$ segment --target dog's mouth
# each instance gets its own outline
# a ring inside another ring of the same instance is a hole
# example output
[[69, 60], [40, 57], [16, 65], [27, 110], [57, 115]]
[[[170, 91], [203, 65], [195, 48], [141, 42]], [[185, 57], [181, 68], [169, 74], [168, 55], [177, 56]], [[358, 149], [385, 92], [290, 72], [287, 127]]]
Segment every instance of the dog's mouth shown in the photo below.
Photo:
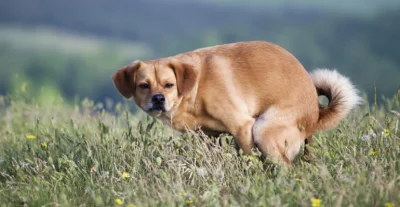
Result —
[[167, 111], [166, 110], [164, 106], [162, 105], [155, 105], [148, 110], [150, 112], [162, 113]]

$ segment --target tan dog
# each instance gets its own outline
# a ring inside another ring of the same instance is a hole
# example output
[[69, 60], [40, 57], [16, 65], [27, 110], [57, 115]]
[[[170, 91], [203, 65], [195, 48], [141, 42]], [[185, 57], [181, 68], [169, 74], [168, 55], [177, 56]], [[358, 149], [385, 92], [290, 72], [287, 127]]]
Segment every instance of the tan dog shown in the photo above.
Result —
[[[256, 145], [262, 153], [274, 161], [283, 161], [291, 167], [291, 161], [299, 152], [304, 141], [318, 130], [327, 130], [337, 125], [360, 100], [353, 86], [348, 79], [335, 71], [323, 70], [316, 70], [310, 76], [297, 59], [285, 49], [271, 43], [260, 41], [250, 41], [227, 44], [204, 48], [170, 57], [146, 61], [137, 61], [117, 71], [113, 76], [114, 83], [119, 92], [126, 98], [134, 97], [136, 104], [144, 111], [176, 129], [182, 131], [189, 129], [196, 130], [200, 129], [209, 135], [217, 135], [221, 133], [229, 133], [233, 135], [238, 146], [247, 154], [251, 153], [251, 149]], [[327, 108], [319, 108], [318, 95], [326, 95], [330, 101]]]

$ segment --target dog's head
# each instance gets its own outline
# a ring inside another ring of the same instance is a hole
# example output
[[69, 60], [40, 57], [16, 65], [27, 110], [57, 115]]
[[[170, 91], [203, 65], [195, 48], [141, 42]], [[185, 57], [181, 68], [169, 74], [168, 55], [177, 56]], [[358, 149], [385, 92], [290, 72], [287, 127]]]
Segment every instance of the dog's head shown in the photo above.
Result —
[[115, 86], [117, 89], [127, 100], [133, 96], [136, 103], [142, 110], [153, 116], [157, 117], [166, 112], [170, 111], [181, 101], [183, 97], [189, 94], [193, 89], [197, 80], [198, 75], [193, 66], [173, 59], [168, 59], [160, 61], [149, 61], [143, 62], [138, 60], [116, 71], [112, 78]]

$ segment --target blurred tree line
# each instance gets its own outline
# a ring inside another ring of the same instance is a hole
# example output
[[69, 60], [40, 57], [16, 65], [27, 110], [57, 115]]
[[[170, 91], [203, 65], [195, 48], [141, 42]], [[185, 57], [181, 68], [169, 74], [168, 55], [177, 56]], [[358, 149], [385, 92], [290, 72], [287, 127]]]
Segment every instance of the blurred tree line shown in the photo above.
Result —
[[372, 100], [375, 85], [379, 96], [392, 96], [400, 86], [400, 23], [400, 7], [396, 6], [375, 11], [369, 15], [346, 12], [324, 8], [309, 8], [283, 7], [278, 9], [266, 6], [254, 7], [227, 4], [223, 6], [192, 1], [182, 2], [154, 0], [149, 1], [123, 0], [116, 2], [105, 0], [68, 1], [54, 0], [15, 0], [11, 1], [0, 1], [0, 24], [32, 28], [42, 25], [88, 34], [93, 34], [106, 40], [121, 40], [132, 42], [143, 42], [153, 51], [140, 56], [131, 56], [121, 53], [118, 47], [113, 47], [111, 43], [105, 43], [109, 47], [103, 47], [95, 53], [67, 53], [51, 50], [27, 49], [20, 45], [16, 46], [13, 42], [0, 41], [0, 94], [11, 93], [24, 88], [23, 83], [27, 83], [31, 95], [48, 97], [61, 96], [71, 100], [77, 95], [81, 97], [88, 97], [97, 101], [104, 101], [107, 97], [116, 100], [121, 100], [111, 81], [111, 75], [118, 68], [136, 59], [149, 59], [172, 55], [201, 47], [224, 43], [249, 40], [265, 40], [279, 44], [294, 54], [308, 70], [319, 67], [335, 68], [352, 79], [355, 84]]

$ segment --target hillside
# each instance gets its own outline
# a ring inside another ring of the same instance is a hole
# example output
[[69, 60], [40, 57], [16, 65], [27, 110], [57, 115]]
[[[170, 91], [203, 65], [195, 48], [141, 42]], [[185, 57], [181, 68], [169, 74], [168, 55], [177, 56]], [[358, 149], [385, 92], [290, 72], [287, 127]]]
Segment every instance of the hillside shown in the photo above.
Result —
[[[224, 43], [248, 40], [264, 40], [276, 43], [284, 47], [294, 54], [304, 65], [309, 70], [319, 67], [335, 68], [352, 79], [359, 89], [367, 93], [371, 102], [376, 88], [379, 102], [382, 96], [391, 96], [399, 88], [400, 72], [400, 53], [399, 44], [400, 26], [396, 23], [400, 16], [400, 7], [396, 7], [396, 3], [390, 0], [384, 1], [379, 4], [369, 1], [363, 4], [358, 1], [334, 5], [334, 1], [327, 1], [323, 4], [309, 0], [286, 4], [274, 1], [267, 5], [261, 5], [254, 1], [248, 5], [237, 3], [228, 4], [224, 1], [203, 3], [196, 1], [135, 1], [122, 0], [117, 3], [104, 0], [90, 0], [84, 1], [72, 0], [67, 2], [59, 0], [38, 0], [34, 2], [25, 0], [0, 1], [0, 24], [16, 27], [26, 27], [31, 31], [38, 26], [83, 36], [84, 41], [91, 45], [91, 38], [107, 42], [134, 42], [145, 46], [146, 55], [129, 57], [130, 61], [141, 58], [146, 59], [172, 55], [201, 47]], [[108, 96], [117, 99], [111, 81], [100, 90], [86, 89], [91, 86], [79, 87], [64, 86], [59, 90], [70, 98], [76, 95], [85, 96], [89, 95], [97, 101], [104, 101]], [[93, 66], [83, 62], [90, 62], [94, 59], [76, 60], [80, 58], [67, 58], [68, 62], [63, 63], [63, 70], [77, 70], [79, 74], [89, 74]], [[5, 56], [14, 56], [17, 52], [12, 50], [16, 43], [21, 50], [24, 46], [31, 47], [31, 43], [21, 45], [17, 39], [13, 38], [0, 46]], [[39, 40], [26, 38], [33, 42], [37, 41], [44, 45], [59, 45], [55, 41], [75, 43], [56, 33], [50, 37], [44, 36]], [[93, 48], [103, 54], [113, 54], [122, 48]], [[116, 69], [128, 60], [118, 61], [108, 60], [107, 67]], [[35, 63], [28, 68], [17, 70], [37, 72], [43, 71], [39, 63]], [[15, 70], [14, 66], [18, 68], [21, 64], [7, 64], [13, 61], [0, 62], [0, 67]], [[7, 81], [0, 84], [0, 92], [4, 93], [14, 86]], [[36, 62], [50, 62], [50, 60], [37, 57]], [[35, 57], [36, 55], [24, 52], [23, 56]], [[10, 71], [2, 79], [10, 80]], [[373, 10], [365, 10], [361, 8], [375, 6]], [[346, 4], [349, 11], [339, 9]], [[86, 45], [82, 41], [74, 44]], [[110, 76], [105, 74], [102, 81]], [[10, 35], [18, 37], [19, 33]], [[58, 54], [65, 57], [69, 54]], [[37, 79], [36, 83], [43, 82]], [[358, 9], [364, 10], [358, 13]], [[47, 40], [51, 43], [42, 42]], [[84, 77], [89, 75], [78, 75]], [[36, 50], [41, 50], [39, 46]], [[51, 64], [58, 65], [62, 63]]]
[[56, 99], [65, 99], [72, 102], [75, 97], [83, 98], [88, 97], [100, 101], [104, 101], [108, 98], [115, 100], [122, 100], [115, 90], [111, 80], [111, 76], [114, 71], [120, 67], [131, 62], [133, 58], [146, 58], [152, 55], [153, 52], [149, 46], [143, 43], [130, 41], [113, 40], [80, 33], [73, 32], [47, 27], [12, 27], [2, 25], [0, 29], [0, 94], [18, 94], [22, 92], [21, 87], [27, 88], [23, 91], [25, 97], [34, 97], [41, 101], [52, 102]]

